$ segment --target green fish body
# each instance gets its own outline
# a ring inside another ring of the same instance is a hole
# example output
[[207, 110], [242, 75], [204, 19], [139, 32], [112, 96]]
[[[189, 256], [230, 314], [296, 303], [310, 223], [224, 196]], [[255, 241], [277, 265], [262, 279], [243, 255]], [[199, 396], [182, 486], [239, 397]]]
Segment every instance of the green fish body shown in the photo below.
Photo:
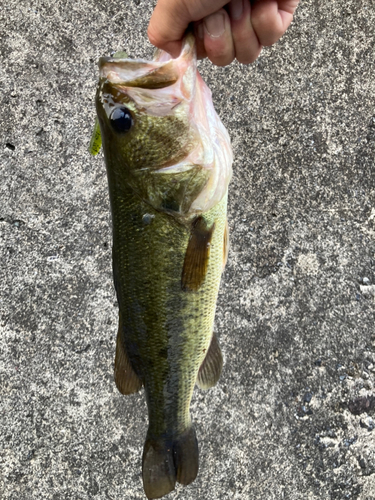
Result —
[[149, 424], [143, 455], [143, 485], [148, 498], [160, 498], [175, 488], [176, 481], [186, 485], [195, 479], [198, 469], [198, 448], [189, 410], [195, 383], [206, 389], [217, 383], [222, 367], [222, 356], [213, 328], [216, 303], [222, 270], [225, 264], [228, 240], [226, 219], [227, 189], [231, 173], [231, 149], [228, 135], [213, 109], [210, 93], [197, 72], [194, 38], [188, 34], [179, 58], [173, 59], [159, 51], [152, 62], [114, 58], [102, 58], [96, 103], [107, 170], [113, 225], [113, 273], [119, 308], [119, 324], [115, 363], [115, 380], [120, 393], [131, 394], [144, 387], [148, 406]]

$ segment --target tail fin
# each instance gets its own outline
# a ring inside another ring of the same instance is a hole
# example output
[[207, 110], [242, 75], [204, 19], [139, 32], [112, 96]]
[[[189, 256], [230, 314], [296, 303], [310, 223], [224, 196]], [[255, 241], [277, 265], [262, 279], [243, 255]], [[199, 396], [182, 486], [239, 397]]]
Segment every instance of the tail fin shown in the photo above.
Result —
[[150, 499], [155, 499], [160, 498], [167, 494], [175, 488], [176, 481], [186, 485], [190, 483], [196, 478], [198, 471], [198, 445], [194, 428], [190, 426], [187, 430], [175, 438], [169, 440], [165, 438], [153, 439], [147, 437], [144, 448], [143, 457], [143, 483], [146, 496]]
[[198, 473], [199, 459], [198, 444], [194, 427], [190, 426], [184, 433], [180, 434], [173, 444], [174, 460], [177, 476], [177, 481], [183, 485], [187, 485], [194, 481]]

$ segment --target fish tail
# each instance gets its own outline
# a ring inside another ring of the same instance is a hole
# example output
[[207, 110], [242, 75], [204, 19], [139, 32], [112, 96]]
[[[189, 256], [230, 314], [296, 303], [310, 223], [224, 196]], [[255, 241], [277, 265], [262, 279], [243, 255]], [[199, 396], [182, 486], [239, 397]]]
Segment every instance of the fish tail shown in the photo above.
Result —
[[199, 459], [198, 450], [198, 444], [194, 428], [191, 426], [176, 437], [169, 439], [165, 437], [154, 439], [148, 436], [145, 443], [142, 464], [142, 469], [144, 490], [148, 499], [155, 499], [160, 498], [167, 494], [175, 488], [176, 481], [182, 484], [186, 485], [192, 482], [196, 478], [198, 471], [198, 463]]
[[174, 440], [173, 446], [174, 460], [177, 476], [177, 481], [184, 485], [190, 484], [196, 477], [198, 472], [199, 460], [198, 444], [194, 427], [192, 425], [187, 429]]

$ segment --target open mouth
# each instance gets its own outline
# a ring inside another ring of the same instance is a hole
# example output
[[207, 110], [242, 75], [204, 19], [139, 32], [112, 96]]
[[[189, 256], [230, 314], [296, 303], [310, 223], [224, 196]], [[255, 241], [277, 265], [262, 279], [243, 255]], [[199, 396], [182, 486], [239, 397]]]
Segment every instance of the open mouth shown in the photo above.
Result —
[[99, 63], [100, 77], [108, 80], [114, 84], [120, 84], [129, 87], [135, 87], [145, 89], [161, 89], [175, 84], [183, 74], [186, 68], [184, 61], [189, 60], [190, 63], [195, 53], [195, 40], [192, 35], [188, 35], [185, 40], [181, 53], [175, 60], [166, 52], [158, 50], [155, 53], [154, 59], [150, 61], [139, 59], [134, 60], [114, 57], [104, 57], [100, 58]]

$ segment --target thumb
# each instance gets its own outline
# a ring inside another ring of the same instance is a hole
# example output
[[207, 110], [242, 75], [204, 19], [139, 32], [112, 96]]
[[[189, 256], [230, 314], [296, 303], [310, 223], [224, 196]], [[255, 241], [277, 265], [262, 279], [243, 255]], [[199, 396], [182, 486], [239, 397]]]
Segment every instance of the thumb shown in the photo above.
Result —
[[190, 22], [198, 21], [218, 10], [229, 1], [227, 0], [158, 0], [157, 4], [151, 18], [148, 29], [148, 36], [151, 43], [157, 47], [168, 52], [174, 57], [178, 56], [181, 49], [181, 41]]
[[181, 40], [186, 29], [191, 21], [190, 14], [184, 0], [159, 0], [152, 15], [148, 28], [148, 36], [151, 43], [155, 46], [170, 53], [174, 57], [178, 57], [181, 47]]

